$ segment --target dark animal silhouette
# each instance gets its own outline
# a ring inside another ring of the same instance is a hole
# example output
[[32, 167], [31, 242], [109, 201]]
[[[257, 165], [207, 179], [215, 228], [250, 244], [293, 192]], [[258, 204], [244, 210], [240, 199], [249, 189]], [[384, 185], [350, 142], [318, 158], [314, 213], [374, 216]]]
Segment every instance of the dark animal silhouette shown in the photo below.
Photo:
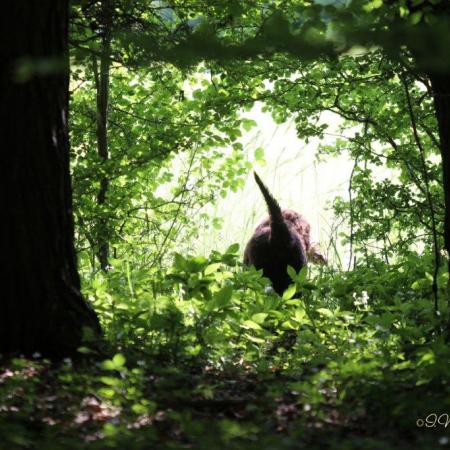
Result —
[[[327, 259], [323, 254], [318, 243], [311, 240], [311, 226], [304, 216], [290, 209], [283, 209], [282, 213], [284, 220], [292, 224], [292, 225], [299, 234], [304, 250], [305, 250], [308, 262], [310, 262], [321, 265], [325, 265], [328, 263]], [[269, 227], [270, 225], [270, 216], [260, 223], [255, 231], [260, 228]]]
[[309, 223], [307, 229], [307, 244], [298, 229], [302, 224], [295, 221], [302, 217], [294, 211], [288, 210], [282, 211], [278, 203], [256, 173], [254, 172], [255, 180], [261, 190], [269, 211], [269, 218], [259, 224], [244, 251], [244, 265], [254, 265], [256, 269], [262, 269], [264, 276], [270, 279], [274, 290], [281, 295], [292, 282], [287, 272], [287, 265], [292, 266], [297, 272], [307, 264], [306, 247], [309, 243]]

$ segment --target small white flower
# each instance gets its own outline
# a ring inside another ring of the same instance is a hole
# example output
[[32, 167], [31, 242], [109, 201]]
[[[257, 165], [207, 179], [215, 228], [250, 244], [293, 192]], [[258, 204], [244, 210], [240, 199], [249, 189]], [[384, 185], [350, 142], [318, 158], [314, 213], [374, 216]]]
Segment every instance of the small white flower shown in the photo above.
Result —
[[264, 289], [265, 294], [270, 294], [274, 293], [274, 291], [272, 287], [273, 286], [266, 286]]
[[359, 297], [356, 292], [353, 293], [354, 305], [356, 306], [360, 306], [364, 309], [366, 309], [368, 306], [369, 295], [368, 295], [367, 291], [362, 291], [361, 295]]

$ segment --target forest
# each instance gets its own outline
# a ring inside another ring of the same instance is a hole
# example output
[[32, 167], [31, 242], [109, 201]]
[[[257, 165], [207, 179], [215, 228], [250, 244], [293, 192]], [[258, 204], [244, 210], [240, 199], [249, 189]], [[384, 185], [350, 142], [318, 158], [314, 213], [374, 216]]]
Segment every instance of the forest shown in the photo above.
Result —
[[450, 6], [449, 0], [6, 0], [2, 3], [0, 97], [2, 205], [0, 315], [0, 450], [121, 449], [196, 449], [429, 450], [450, 448]]

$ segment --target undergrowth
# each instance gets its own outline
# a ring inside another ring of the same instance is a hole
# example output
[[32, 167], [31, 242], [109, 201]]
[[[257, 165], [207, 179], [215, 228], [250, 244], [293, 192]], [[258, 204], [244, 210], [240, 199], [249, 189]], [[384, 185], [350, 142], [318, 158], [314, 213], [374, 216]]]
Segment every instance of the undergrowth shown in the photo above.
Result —
[[208, 258], [176, 254], [171, 269], [133, 268], [128, 260], [114, 260], [108, 273], [85, 274], [83, 292], [92, 302], [102, 322], [104, 337], [101, 351], [88, 343], [79, 350], [84, 357], [74, 361], [67, 359], [55, 365], [37, 356], [32, 360], [21, 358], [4, 361], [0, 374], [0, 443], [2, 449], [117, 448], [141, 449], [148, 448], [328, 448], [332, 449], [383, 448], [448, 448], [450, 401], [449, 372], [450, 351], [447, 340], [448, 310], [446, 299], [447, 273], [439, 274], [439, 312], [435, 311], [431, 293], [430, 258], [412, 254], [392, 266], [377, 260], [346, 273], [328, 268], [303, 269], [299, 274], [289, 271], [294, 284], [280, 298], [255, 269], [243, 271], [238, 262], [238, 245], [233, 245], [223, 254], [213, 252]]

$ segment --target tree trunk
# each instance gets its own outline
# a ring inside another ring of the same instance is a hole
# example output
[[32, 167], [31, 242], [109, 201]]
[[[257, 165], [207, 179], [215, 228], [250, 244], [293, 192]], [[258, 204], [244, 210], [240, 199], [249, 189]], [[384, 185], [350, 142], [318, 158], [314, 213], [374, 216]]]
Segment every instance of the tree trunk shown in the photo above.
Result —
[[[444, 232], [444, 244], [447, 251], [450, 255], [450, 75], [433, 75], [429, 75], [432, 87], [434, 98], [434, 102], [439, 131], [441, 152], [443, 172], [443, 183], [445, 207]], [[450, 258], [448, 269], [450, 274]]]
[[5, 0], [1, 6], [0, 32], [2, 36], [1, 59], [3, 67], [0, 73], [0, 123], [2, 127], [2, 160], [0, 171], [3, 184], [1, 208], [3, 226], [1, 252], [1, 267], [3, 278], [0, 288], [0, 353], [40, 353], [48, 357], [57, 358], [72, 354], [82, 342], [84, 328], [89, 328], [98, 334], [100, 329], [97, 317], [80, 293], [80, 281], [77, 273], [72, 212], [72, 196], [69, 167], [69, 146], [67, 128], [68, 94], [68, 0], [42, 0], [38, 2], [26, 0]]
[[[112, 4], [111, 0], [102, 0], [101, 10], [102, 42], [101, 47], [100, 68], [98, 68], [96, 55], [93, 56], [94, 75], [96, 87], [97, 109], [97, 116], [96, 131], [98, 155], [104, 164], [108, 161], [109, 157], [108, 142], [108, 110], [111, 54]], [[97, 203], [99, 207], [100, 217], [97, 226], [97, 241], [98, 249], [97, 254], [100, 264], [101, 270], [106, 271], [109, 266], [109, 243], [108, 222], [102, 207], [106, 202], [106, 197], [109, 185], [109, 179], [104, 169], [100, 174], [100, 187], [97, 196]]]

